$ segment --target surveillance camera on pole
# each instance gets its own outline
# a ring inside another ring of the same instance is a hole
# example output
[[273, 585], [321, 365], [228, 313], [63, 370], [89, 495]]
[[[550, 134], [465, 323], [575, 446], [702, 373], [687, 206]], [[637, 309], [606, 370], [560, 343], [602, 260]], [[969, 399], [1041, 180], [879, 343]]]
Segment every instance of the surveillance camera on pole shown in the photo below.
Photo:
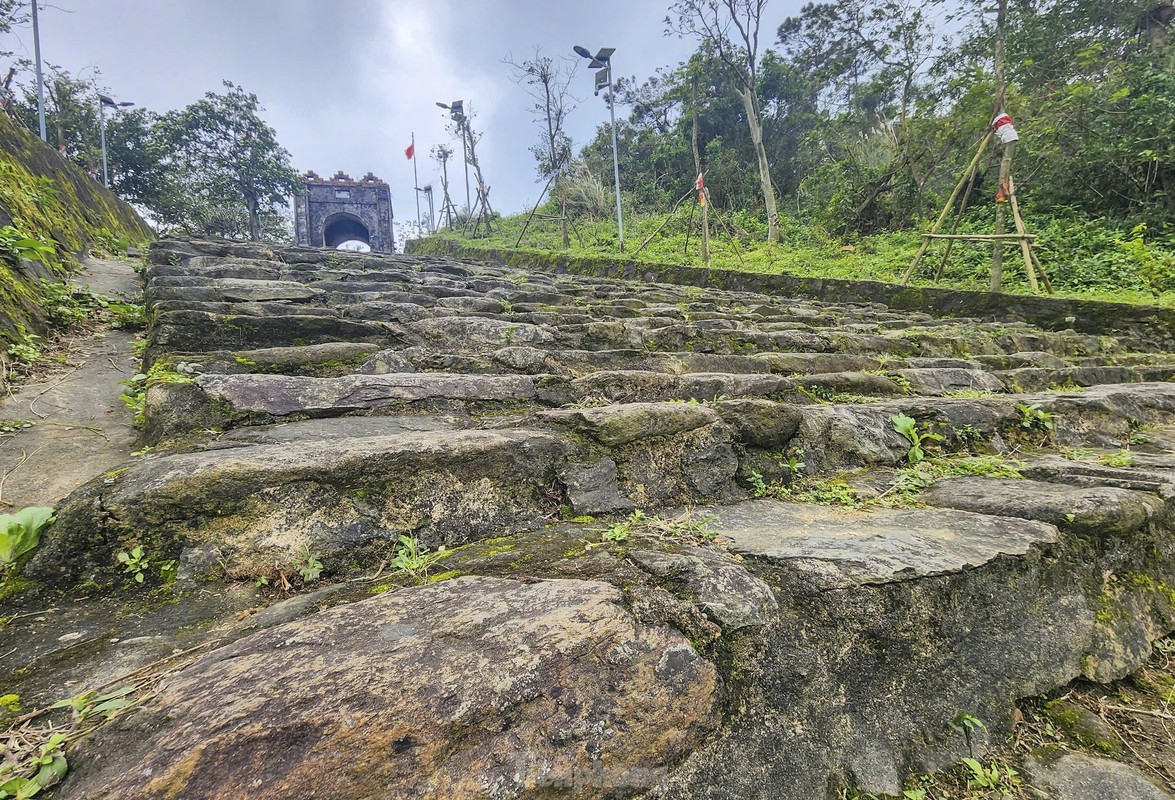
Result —
[[105, 108], [109, 107], [114, 109], [134, 106], [134, 102], [117, 102], [105, 95], [98, 94], [98, 99], [100, 123], [100, 131], [101, 147], [103, 170], [103, 183], [106, 188], [109, 188], [108, 166], [106, 142], [106, 129], [104, 112]]
[[450, 112], [450, 118], [457, 123], [463, 146], [463, 159], [465, 166], [465, 177], [467, 200], [467, 213], [472, 213], [472, 208], [469, 177], [469, 164], [467, 144], [466, 140], [467, 120], [463, 111], [463, 100], [456, 100], [448, 104], [436, 102], [435, 105]]
[[620, 252], [624, 252], [623, 223], [622, 216], [618, 162], [617, 139], [612, 83], [611, 58], [616, 48], [602, 48], [593, 56], [587, 48], [577, 45], [572, 48], [576, 54], [590, 61], [589, 67], [598, 70], [595, 75], [595, 89], [594, 93], [597, 97], [601, 89], [607, 88], [609, 92], [607, 99], [611, 117], [612, 141], [618, 234]]

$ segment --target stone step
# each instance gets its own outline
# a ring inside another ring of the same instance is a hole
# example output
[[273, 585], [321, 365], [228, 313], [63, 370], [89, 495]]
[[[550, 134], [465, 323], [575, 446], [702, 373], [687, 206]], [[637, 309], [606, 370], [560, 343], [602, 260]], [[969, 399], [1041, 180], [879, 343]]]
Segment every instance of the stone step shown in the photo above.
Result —
[[290, 315], [265, 317], [237, 314], [217, 314], [189, 311], [168, 311], [156, 315], [151, 327], [148, 352], [149, 356], [162, 352], [200, 352], [210, 350], [254, 349], [297, 344], [321, 344], [341, 341], [377, 344], [386, 348], [404, 344], [402, 334], [386, 324], [353, 321], [331, 316]]
[[202, 429], [225, 429], [243, 424], [256, 425], [284, 418], [336, 417], [375, 410], [451, 408], [486, 402], [520, 402], [534, 400], [540, 389], [534, 377], [521, 375], [492, 376], [436, 373], [394, 373], [382, 375], [354, 374], [331, 378], [246, 373], [201, 375], [188, 382], [162, 382], [148, 388], [145, 409], [145, 438], [152, 443], [179, 433]]
[[219, 565], [229, 577], [265, 574], [272, 563], [292, 563], [301, 549], [318, 554], [334, 570], [359, 560], [375, 566], [402, 533], [415, 534], [434, 548], [442, 544], [452, 546], [538, 525], [558, 508], [558, 498], [547, 495], [568, 445], [551, 434], [533, 431], [436, 430], [258, 444], [182, 454], [143, 457], [98, 477], [75, 491], [57, 510], [57, 520], [24, 573], [29, 577], [67, 586], [84, 579], [110, 582], [120, 569], [115, 553], [123, 541], [136, 541], [157, 560], [175, 559], [181, 564]]

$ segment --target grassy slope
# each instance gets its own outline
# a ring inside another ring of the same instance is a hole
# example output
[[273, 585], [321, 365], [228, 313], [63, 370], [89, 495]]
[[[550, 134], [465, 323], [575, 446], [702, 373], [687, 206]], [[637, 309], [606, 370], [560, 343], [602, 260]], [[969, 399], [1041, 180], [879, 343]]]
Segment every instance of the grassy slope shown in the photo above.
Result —
[[[781, 221], [781, 243], [767, 246], [762, 224], [746, 215], [737, 215], [733, 220], [724, 216], [725, 226], [715, 223], [711, 241], [711, 267], [763, 273], [782, 273], [800, 276], [900, 282], [922, 241], [919, 231], [887, 233], [858, 238], [850, 244], [832, 237], [817, 227], [807, 227], [791, 219]], [[1096, 222], [1051, 220], [1038, 231], [1038, 252], [1052, 279], [1057, 296], [1175, 306], [1175, 286], [1155, 297], [1127, 260], [1119, 243], [1121, 236]], [[937, 242], [928, 253], [912, 285], [984, 290], [988, 289], [991, 249], [985, 244], [957, 243], [940, 282], [931, 279], [941, 260], [943, 245]], [[573, 256], [618, 255], [615, 221], [579, 222], [569, 235], [572, 247], [563, 251], [557, 221], [535, 220], [522, 239], [521, 248], [562, 252]], [[679, 211], [635, 258], [642, 261], [702, 266], [697, 221], [687, 243], [688, 211]], [[493, 235], [471, 240], [456, 232], [443, 231], [438, 236], [460, 240], [467, 246], [513, 249], [525, 217], [518, 216], [496, 221]], [[625, 248], [630, 257], [666, 218], [662, 215], [625, 217]], [[1003, 291], [1015, 293], [1030, 292], [1018, 250], [1010, 247], [1005, 251]], [[990, 232], [982, 219], [970, 223], [970, 229], [977, 233]]]
[[153, 233], [132, 208], [85, 174], [78, 166], [58, 155], [51, 147], [0, 114], [0, 226], [11, 225], [24, 235], [52, 246], [54, 253], [47, 264], [27, 263], [15, 266], [0, 259], [0, 335], [10, 339], [18, 338], [20, 327], [39, 331], [43, 329], [41, 280], [61, 278], [77, 265], [77, 257], [93, 246], [111, 248], [120, 240], [127, 244], [142, 244], [153, 238]]

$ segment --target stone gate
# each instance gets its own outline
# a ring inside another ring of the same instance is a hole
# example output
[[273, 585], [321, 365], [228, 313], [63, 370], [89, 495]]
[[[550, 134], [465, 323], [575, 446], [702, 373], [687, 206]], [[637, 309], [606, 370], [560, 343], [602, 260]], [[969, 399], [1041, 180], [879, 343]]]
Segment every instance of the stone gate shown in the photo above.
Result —
[[334, 248], [344, 242], [357, 240], [368, 244], [373, 252], [394, 252], [393, 218], [389, 185], [369, 172], [360, 180], [355, 180], [340, 170], [331, 179], [323, 179], [311, 170], [305, 174], [305, 190], [294, 197], [296, 241], [301, 246]]

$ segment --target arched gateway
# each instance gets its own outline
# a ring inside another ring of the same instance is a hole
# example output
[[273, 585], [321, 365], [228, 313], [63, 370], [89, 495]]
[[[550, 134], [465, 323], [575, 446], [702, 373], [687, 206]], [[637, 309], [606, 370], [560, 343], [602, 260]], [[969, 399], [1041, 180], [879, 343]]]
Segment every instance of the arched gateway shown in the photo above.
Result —
[[302, 246], [337, 248], [345, 243], [362, 242], [375, 252], [393, 252], [392, 211], [389, 186], [370, 173], [357, 181], [340, 171], [327, 181], [312, 171], [305, 174], [305, 190], [295, 196], [295, 224], [297, 243]]

